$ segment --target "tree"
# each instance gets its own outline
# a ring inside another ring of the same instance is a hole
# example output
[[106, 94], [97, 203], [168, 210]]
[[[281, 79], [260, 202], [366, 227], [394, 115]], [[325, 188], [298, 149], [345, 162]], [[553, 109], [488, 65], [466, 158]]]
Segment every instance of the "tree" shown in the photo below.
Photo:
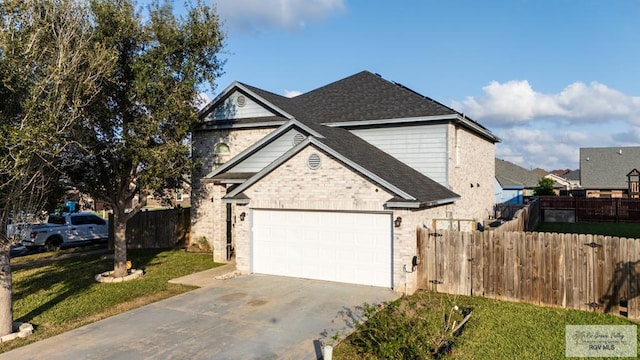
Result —
[[555, 195], [554, 189], [555, 181], [551, 179], [543, 177], [544, 178], [540, 178], [537, 185], [534, 189], [534, 195], [539, 196]]
[[82, 119], [84, 111], [98, 93], [98, 83], [115, 59], [108, 52], [91, 41], [90, 34], [91, 21], [86, 7], [74, 0], [3, 0], [0, 4], [0, 136], [3, 142], [0, 152], [0, 335], [12, 333], [12, 280], [9, 259], [9, 250], [14, 240], [7, 232], [7, 225], [11, 218], [17, 222], [25, 214], [34, 214], [42, 210], [47, 201], [47, 196], [60, 175], [57, 168], [59, 157], [71, 140], [68, 136], [68, 131], [74, 124]]
[[144, 16], [137, 12], [135, 3], [129, 0], [91, 0], [91, 7], [95, 24], [94, 42], [114, 51], [118, 59], [111, 75], [112, 81], [102, 84], [98, 101], [94, 102], [84, 120], [73, 128], [73, 138], [77, 141], [66, 154], [65, 175], [82, 191], [110, 204], [113, 210], [114, 246], [114, 277], [124, 276], [126, 272], [126, 224], [144, 205], [146, 196], [180, 186], [184, 174], [190, 173], [191, 165], [188, 138], [192, 125], [197, 121], [198, 95], [207, 86], [213, 87], [215, 78], [220, 75], [223, 63], [218, 57], [224, 38], [216, 13], [199, 0], [195, 3], [185, 2], [186, 15], [176, 17], [169, 1], [150, 3]]

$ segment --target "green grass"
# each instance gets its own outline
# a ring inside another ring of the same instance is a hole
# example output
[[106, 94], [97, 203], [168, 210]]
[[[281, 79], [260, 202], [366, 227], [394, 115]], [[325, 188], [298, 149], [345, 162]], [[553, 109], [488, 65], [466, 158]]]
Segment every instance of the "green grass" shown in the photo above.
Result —
[[631, 238], [640, 238], [640, 223], [625, 223], [603, 222], [579, 222], [577, 223], [542, 223], [537, 226], [535, 230], [537, 232], [575, 233], [578, 234], [592, 234]]
[[[15, 320], [34, 324], [35, 334], [27, 338], [0, 344], [0, 352], [5, 352], [11, 349], [67, 331], [98, 320], [144, 305], [191, 290], [193, 287], [168, 283], [168, 280], [221, 265], [213, 262], [210, 253], [189, 253], [177, 250], [128, 250], [128, 257], [136, 269], [144, 269], [146, 273], [143, 277], [132, 281], [117, 283], [99, 283], [94, 280], [94, 275], [113, 269], [113, 260], [104, 254], [87, 255], [58, 260], [54, 259], [44, 262], [37, 261], [34, 266], [26, 266], [22, 257], [17, 269], [13, 270], [13, 308]], [[23, 258], [42, 259], [41, 253]]]
[[[376, 324], [394, 324], [379, 332], [389, 334], [376, 347], [390, 349], [399, 348], [398, 340], [423, 341], [424, 347], [433, 342], [443, 327], [443, 316], [450, 313], [453, 306], [472, 309], [472, 314], [461, 335], [456, 338], [449, 355], [444, 357], [450, 359], [565, 359], [565, 325], [638, 325], [628, 320], [614, 315], [537, 306], [523, 303], [498, 301], [480, 297], [457, 296], [419, 291], [413, 295], [398, 301], [419, 305], [411, 311], [420, 316], [406, 316], [406, 312], [391, 312], [381, 311], [373, 317], [396, 317], [396, 320], [384, 319], [376, 320]], [[373, 351], [358, 354], [358, 344], [362, 343], [362, 336], [372, 338], [369, 333], [363, 331], [363, 327], [359, 327], [356, 331], [334, 348], [334, 359], [383, 359], [372, 355]], [[407, 320], [404, 327], [397, 327], [398, 320]]]

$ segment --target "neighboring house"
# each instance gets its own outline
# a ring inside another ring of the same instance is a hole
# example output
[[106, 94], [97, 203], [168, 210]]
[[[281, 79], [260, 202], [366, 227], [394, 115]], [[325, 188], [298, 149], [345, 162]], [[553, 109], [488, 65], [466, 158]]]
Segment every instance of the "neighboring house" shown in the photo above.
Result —
[[288, 98], [238, 82], [233, 83], [200, 112], [205, 122], [194, 132], [193, 154], [202, 167], [193, 174], [192, 216], [192, 237], [207, 237], [214, 247], [214, 261], [224, 261], [235, 254], [237, 269], [242, 272], [271, 274], [379, 286], [411, 291], [415, 288], [412, 270], [417, 260], [416, 227], [432, 227], [436, 219], [451, 218], [467, 220], [468, 228], [488, 217], [494, 203], [492, 188], [494, 177], [494, 144], [500, 140], [483, 126], [448, 107], [370, 72], [365, 71], [292, 98]]
[[580, 177], [580, 172], [579, 168], [578, 170], [573, 170], [563, 176], [569, 181], [571, 190], [572, 189], [577, 189], [581, 188]]
[[544, 177], [553, 180], [555, 183], [555, 187], [558, 191], [561, 190], [572, 190], [574, 187], [573, 182], [568, 179], [567, 179], [563, 176], [557, 175], [552, 172], [545, 175]]
[[580, 148], [580, 182], [582, 187], [586, 192], [586, 197], [607, 198], [615, 198], [638, 197], [638, 186], [637, 173], [640, 168], [640, 147], [602, 147], [600, 148]]
[[540, 178], [544, 176], [536, 172], [528, 170], [513, 163], [499, 159], [495, 159], [495, 202], [498, 204], [502, 203], [511, 204], [523, 204], [526, 198], [533, 196], [534, 189], [538, 184]]

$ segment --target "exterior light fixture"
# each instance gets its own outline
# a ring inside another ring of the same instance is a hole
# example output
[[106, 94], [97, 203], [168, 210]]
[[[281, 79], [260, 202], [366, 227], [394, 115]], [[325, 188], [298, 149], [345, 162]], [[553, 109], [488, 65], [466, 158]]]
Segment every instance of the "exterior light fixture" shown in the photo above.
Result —
[[241, 221], [245, 221], [244, 220], [246, 216], [246, 213], [244, 212], [242, 212], [239, 216]]
[[397, 217], [394, 221], [395, 228], [396, 227], [400, 227], [402, 220], [402, 218], [401, 217]]

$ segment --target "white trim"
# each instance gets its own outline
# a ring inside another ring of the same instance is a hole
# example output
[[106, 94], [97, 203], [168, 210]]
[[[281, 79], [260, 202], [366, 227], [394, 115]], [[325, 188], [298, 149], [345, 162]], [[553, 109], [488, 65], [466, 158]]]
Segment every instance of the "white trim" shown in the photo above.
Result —
[[221, 124], [214, 124], [221, 120], [210, 120], [202, 123], [196, 131], [216, 130], [223, 129], [236, 129], [247, 128], [268, 127], [272, 127], [281, 126], [289, 122], [284, 120], [280, 121], [261, 122], [247, 123], [243, 123]]
[[248, 199], [228, 199], [222, 198], [222, 203], [228, 203], [244, 205], [248, 204], [251, 201]]
[[447, 121], [456, 121], [476, 132], [486, 138], [499, 143], [502, 140], [488, 130], [468, 119], [463, 115], [457, 113], [455, 114], [415, 117], [368, 120], [356, 121], [330, 122], [326, 122], [321, 124], [330, 127], [355, 127], [360, 126], [383, 125], [402, 124], [424, 122]]
[[432, 201], [426, 202], [412, 202], [390, 201], [385, 203], [385, 208], [407, 208], [416, 209], [425, 207], [429, 207], [442, 205], [452, 203], [461, 199], [461, 197], [454, 197], [456, 198], [451, 198]]
[[243, 85], [236, 81], [234, 81], [229, 85], [217, 96], [208, 104], [199, 111], [198, 116], [202, 118], [210, 113], [213, 108], [220, 102], [230, 95], [236, 88], [241, 90], [252, 97], [259, 101], [263, 105], [269, 109], [278, 113], [289, 119], [294, 119], [294, 116], [288, 113], [274, 104], [268, 101], [254, 92], [250, 90]]
[[245, 179], [225, 179], [221, 180], [218, 180], [220, 184], [240, 184], [247, 180]]
[[420, 208], [422, 204], [419, 202], [386, 202], [385, 205], [386, 208], [407, 208], [416, 209]]
[[323, 125], [333, 127], [365, 126], [370, 125], [397, 124], [419, 122], [427, 121], [450, 120], [455, 120], [460, 117], [456, 114], [450, 114], [448, 115], [441, 115], [421, 117], [402, 118], [382, 119], [372, 120], [354, 121], [334, 122], [329, 122], [321, 124]]

